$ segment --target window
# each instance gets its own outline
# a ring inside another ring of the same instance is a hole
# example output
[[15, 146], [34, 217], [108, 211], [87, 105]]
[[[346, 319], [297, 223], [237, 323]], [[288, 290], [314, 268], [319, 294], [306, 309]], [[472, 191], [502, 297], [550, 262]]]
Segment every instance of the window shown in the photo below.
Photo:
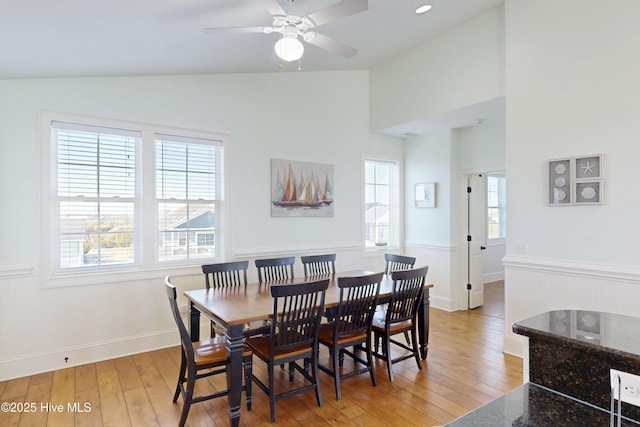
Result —
[[92, 272], [107, 269], [150, 269], [169, 262], [187, 264], [220, 257], [222, 248], [216, 247], [216, 235], [221, 233], [220, 215], [223, 192], [223, 141], [220, 137], [185, 131], [175, 132], [129, 123], [114, 123], [92, 119], [64, 117], [68, 120], [46, 119], [52, 135], [48, 148], [51, 172], [51, 199], [44, 204], [49, 207], [52, 220], [47, 226], [51, 241], [50, 269], [53, 275], [83, 271]]
[[221, 153], [218, 146], [193, 139], [164, 135], [156, 135], [156, 196], [160, 235], [159, 256], [160, 261], [176, 260], [213, 257], [215, 253], [214, 239], [216, 220], [216, 202], [220, 194], [218, 169], [216, 166]]
[[370, 248], [390, 246], [398, 246], [398, 227], [398, 167], [396, 162], [376, 160], [365, 160], [364, 193], [364, 237], [365, 249]]
[[502, 239], [506, 238], [506, 180], [504, 174], [487, 174], [487, 196], [488, 218], [488, 240], [497, 239]]

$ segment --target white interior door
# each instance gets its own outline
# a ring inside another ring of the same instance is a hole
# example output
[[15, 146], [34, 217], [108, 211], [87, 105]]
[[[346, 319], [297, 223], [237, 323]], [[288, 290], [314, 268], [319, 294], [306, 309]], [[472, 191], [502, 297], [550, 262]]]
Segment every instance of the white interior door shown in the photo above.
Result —
[[473, 174], [467, 176], [468, 180], [467, 201], [468, 199], [468, 231], [467, 235], [468, 253], [468, 280], [467, 284], [468, 294], [468, 307], [471, 309], [483, 305], [484, 294], [483, 279], [484, 274], [483, 269], [483, 252], [486, 248], [486, 226], [487, 222], [486, 195], [486, 179], [485, 174]]

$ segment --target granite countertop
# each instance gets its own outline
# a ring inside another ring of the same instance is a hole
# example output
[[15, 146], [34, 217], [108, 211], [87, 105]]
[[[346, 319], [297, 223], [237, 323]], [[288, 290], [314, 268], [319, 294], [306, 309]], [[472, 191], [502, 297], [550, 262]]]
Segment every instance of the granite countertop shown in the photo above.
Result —
[[[530, 427], [575, 426], [610, 426], [610, 413], [606, 411], [560, 394], [532, 383], [527, 383], [491, 402], [445, 425], [451, 427], [464, 427], [468, 426], [485, 427], [499, 427], [503, 426]], [[640, 423], [623, 418], [621, 426], [640, 426]]]
[[557, 310], [544, 313], [515, 323], [512, 328], [515, 333], [526, 336], [534, 336], [560, 342], [565, 345], [578, 346], [585, 351], [604, 349], [609, 353], [625, 359], [633, 363], [640, 363], [640, 318], [610, 313], [581, 310]]

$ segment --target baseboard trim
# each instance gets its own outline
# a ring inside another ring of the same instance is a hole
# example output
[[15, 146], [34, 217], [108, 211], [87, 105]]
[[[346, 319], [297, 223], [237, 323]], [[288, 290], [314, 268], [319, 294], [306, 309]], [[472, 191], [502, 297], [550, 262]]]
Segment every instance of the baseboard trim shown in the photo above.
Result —
[[434, 308], [440, 309], [449, 312], [457, 311], [453, 309], [453, 305], [451, 299], [430, 295], [430, 306]]
[[505, 334], [503, 342], [503, 353], [505, 353], [519, 358], [523, 358], [524, 350], [524, 340], [520, 337], [514, 337], [506, 335]]
[[96, 362], [169, 347], [179, 345], [179, 338], [177, 329], [172, 329], [107, 341], [98, 342], [80, 346], [65, 348], [50, 352], [46, 352], [23, 355], [17, 358], [0, 360], [0, 382], [12, 379]]
[[484, 279], [484, 283], [489, 283], [497, 281], [504, 280], [504, 271], [500, 271], [502, 272], [488, 273], [484, 274], [483, 281]]

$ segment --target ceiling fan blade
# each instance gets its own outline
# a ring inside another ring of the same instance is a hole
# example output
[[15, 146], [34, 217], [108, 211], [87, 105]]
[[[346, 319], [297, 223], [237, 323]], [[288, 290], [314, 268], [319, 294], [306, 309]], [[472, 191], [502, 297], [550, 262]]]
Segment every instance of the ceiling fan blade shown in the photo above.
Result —
[[213, 35], [238, 34], [249, 33], [265, 33], [265, 28], [271, 29], [271, 27], [221, 27], [219, 28], [205, 28], [203, 31], [208, 34]]
[[279, 4], [277, 0], [262, 0], [263, 6], [272, 16], [286, 16], [287, 14], [280, 4]]
[[309, 43], [331, 52], [342, 56], [346, 58], [351, 58], [357, 54], [358, 50], [350, 46], [344, 44], [330, 37], [320, 33], [315, 33], [315, 36], [307, 42]]
[[368, 0], [343, 0], [343, 1], [311, 13], [306, 16], [313, 21], [316, 27], [338, 19], [344, 17], [368, 10]]

